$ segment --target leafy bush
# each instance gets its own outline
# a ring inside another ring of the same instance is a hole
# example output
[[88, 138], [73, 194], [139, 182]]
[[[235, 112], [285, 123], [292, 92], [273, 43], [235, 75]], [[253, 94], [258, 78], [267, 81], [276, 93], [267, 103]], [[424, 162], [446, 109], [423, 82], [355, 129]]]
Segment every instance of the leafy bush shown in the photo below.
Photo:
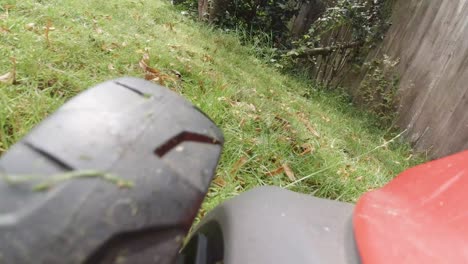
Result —
[[386, 127], [391, 126], [397, 112], [398, 99], [397, 92], [399, 81], [399, 77], [395, 69], [396, 65], [399, 63], [399, 59], [393, 60], [388, 56], [384, 54], [383, 59], [375, 59], [365, 64], [368, 70], [358, 90], [358, 98], [355, 99], [360, 101], [360, 103], [365, 106], [367, 110], [375, 114], [381, 120], [381, 125]]
[[199, 16], [224, 28], [240, 28], [259, 33], [264, 33], [266, 32], [275, 36], [278, 42], [285, 43], [289, 34], [289, 24], [292, 18], [297, 14], [302, 2], [301, 0], [249, 0], [245, 1], [239, 0], [230, 1], [218, 0], [202, 0], [198, 1], [192, 0], [188, 0], [183, 3], [192, 10], [196, 7], [205, 6], [205, 8], [199, 8], [197, 12], [204, 12]]

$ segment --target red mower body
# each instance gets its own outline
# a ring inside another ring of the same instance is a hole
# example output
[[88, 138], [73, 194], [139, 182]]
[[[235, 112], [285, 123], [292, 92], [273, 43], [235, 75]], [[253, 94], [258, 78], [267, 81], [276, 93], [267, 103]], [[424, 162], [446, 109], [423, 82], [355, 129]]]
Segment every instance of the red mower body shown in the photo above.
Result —
[[353, 218], [354, 233], [362, 263], [378, 263], [382, 264], [399, 263], [468, 263], [468, 150], [458, 154], [417, 166], [406, 171], [381, 189], [365, 194], [356, 205]]

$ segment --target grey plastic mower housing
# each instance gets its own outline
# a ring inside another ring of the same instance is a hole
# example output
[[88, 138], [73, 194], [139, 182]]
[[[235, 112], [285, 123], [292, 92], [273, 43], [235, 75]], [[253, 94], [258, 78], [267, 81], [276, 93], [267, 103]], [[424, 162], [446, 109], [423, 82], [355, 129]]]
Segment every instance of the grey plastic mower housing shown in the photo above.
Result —
[[293, 192], [276, 187], [260, 187], [247, 192], [227, 201], [216, 208], [202, 220], [183, 252], [188, 258], [196, 260], [188, 263], [221, 263], [228, 264], [241, 263], [245, 264], [298, 263], [331, 263], [335, 264], [348, 263], [360, 263], [352, 231], [351, 220], [354, 205], [351, 204], [327, 200]]

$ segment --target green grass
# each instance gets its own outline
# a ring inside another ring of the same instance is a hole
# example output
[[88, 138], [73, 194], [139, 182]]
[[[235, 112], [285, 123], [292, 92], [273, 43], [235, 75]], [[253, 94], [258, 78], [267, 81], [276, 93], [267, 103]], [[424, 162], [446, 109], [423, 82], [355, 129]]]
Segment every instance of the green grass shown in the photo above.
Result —
[[[12, 70], [11, 56], [17, 60], [17, 84], [0, 84], [0, 152], [5, 151], [35, 125], [70, 98], [86, 88], [103, 81], [125, 75], [144, 77], [139, 63], [144, 53], [148, 53], [150, 66], [161, 71], [167, 86], [183, 95], [206, 112], [224, 131], [226, 142], [216, 181], [212, 186], [203, 210], [208, 210], [221, 201], [256, 186], [270, 184], [288, 187], [293, 190], [344, 201], [355, 201], [362, 193], [381, 186], [401, 171], [423, 160], [411, 154], [411, 149], [398, 138], [395, 142], [387, 143], [395, 135], [379, 129], [374, 124], [376, 119], [357, 110], [342, 95], [327, 93], [317, 89], [304, 77], [288, 76], [265, 64], [255, 57], [256, 48], [242, 44], [234, 33], [229, 34], [194, 21], [163, 0], [117, 1], [59, 1], [5, 0], [0, 10], [0, 75]], [[283, 172], [272, 176], [267, 173], [277, 170], [283, 164], [288, 164], [297, 179], [308, 178], [291, 186], [291, 181]], [[44, 32], [49, 20], [50, 33], [48, 43]], [[314, 149], [309, 153], [299, 155], [307, 148]], [[176, 71], [182, 75], [182, 80], [177, 80]]]

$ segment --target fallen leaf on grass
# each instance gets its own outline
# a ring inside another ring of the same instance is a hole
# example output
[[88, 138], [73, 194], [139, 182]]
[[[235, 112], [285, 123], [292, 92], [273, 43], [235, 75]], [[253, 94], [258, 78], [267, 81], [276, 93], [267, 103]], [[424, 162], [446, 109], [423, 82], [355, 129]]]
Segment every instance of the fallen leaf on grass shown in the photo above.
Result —
[[214, 61], [214, 59], [210, 56], [206, 54], [204, 54], [202, 58], [203, 62], [208, 62], [213, 63]]
[[50, 43], [49, 32], [54, 30], [56, 29], [52, 26], [52, 22], [49, 20], [48, 19], [45, 28], [44, 26], [44, 31], [46, 42], [47, 47], [51, 46], [50, 45]]
[[240, 122], [239, 121], [239, 126], [242, 127], [243, 127], [245, 123], [245, 119], [243, 116]]
[[143, 56], [143, 57], [139, 62], [140, 67], [145, 71], [145, 72], [150, 73], [157, 75], [160, 75], [161, 73], [161, 71], [155, 68], [149, 66], [149, 56], [146, 52]]
[[228, 98], [228, 102], [231, 106], [236, 107], [238, 107], [243, 109], [247, 111], [248, 112], [257, 112], [256, 106], [251, 103], [241, 102], [233, 101], [229, 99]]
[[207, 212], [204, 208], [200, 208], [198, 215], [199, 213], [198, 218], [199, 219], [205, 218], [203, 217], [205, 216]]
[[282, 142], [290, 144], [292, 142], [292, 138], [282, 135], [283, 136], [279, 136], [278, 140], [280, 140]]
[[214, 184], [220, 187], [224, 187], [226, 186], [226, 182], [221, 176], [217, 176], [213, 181]]
[[29, 23], [25, 25], [25, 29], [29, 31], [33, 31], [35, 28], [35, 23]]
[[302, 153], [301, 153], [298, 155], [303, 156], [307, 154], [311, 153], [315, 151], [314, 147], [309, 143], [305, 143], [301, 145], [302, 150], [303, 149]]
[[101, 49], [102, 51], [111, 52], [120, 47], [121, 46], [117, 43], [111, 43], [109, 44], [103, 44], [101, 47]]
[[291, 181], [295, 181], [296, 180], [295, 175], [291, 168], [286, 164], [282, 164], [282, 168], [283, 168], [285, 173], [287, 176]]
[[14, 78], [14, 74], [11, 72], [9, 72], [0, 76], [0, 82], [5, 83], [11, 84], [13, 82]]
[[248, 160], [247, 157], [244, 156], [242, 157], [234, 164], [232, 170], [231, 168], [230, 174], [233, 175], [237, 174], [237, 173], [242, 166], [246, 164]]
[[10, 59], [12, 63], [12, 70], [0, 76], [0, 83], [13, 84], [16, 82], [16, 59], [14, 58], [10, 58]]
[[165, 27], [171, 31], [174, 31], [174, 23], [165, 23], [164, 26]]
[[108, 67], [109, 70], [115, 70], [115, 68], [113, 64], [109, 64]]
[[180, 50], [182, 46], [180, 45], [172, 45], [168, 44], [167, 46], [169, 47], [169, 51], [172, 52], [176, 52]]
[[350, 173], [347, 168], [348, 167], [346, 167], [338, 169], [338, 171], [336, 173], [341, 176], [343, 177], [341, 178], [348, 179], [350, 175]]
[[309, 120], [306, 118], [304, 113], [300, 112], [298, 112], [297, 115], [299, 119], [313, 135], [319, 138], [320, 138], [320, 135], [315, 128], [311, 125]]
[[195, 52], [189, 50], [185, 50], [185, 52], [189, 57], [193, 58], [196, 54]]
[[291, 130], [292, 126], [290, 122], [282, 117], [278, 115], [274, 115], [276, 116], [274, 117], [277, 122], [281, 125], [281, 128], [287, 131], [292, 132]]
[[15, 5], [11, 4], [5, 4], [4, 6], [3, 4], [3, 9], [7, 10], [5, 11], [8, 12], [10, 10], [15, 8]]
[[274, 176], [280, 174], [284, 172], [284, 167], [282, 166], [272, 171], [266, 172], [266, 175], [270, 176]]
[[175, 81], [172, 77], [168, 75], [163, 73], [159, 70], [151, 67], [149, 66], [149, 62], [150, 58], [148, 53], [144, 52], [142, 58], [139, 62], [139, 64], [140, 68], [144, 71], [145, 75], [145, 79], [148, 80], [157, 82], [161, 85], [165, 85], [165, 81], [170, 80]]
[[8, 19], [9, 15], [9, 10], [14, 8], [16, 6], [12, 5], [3, 5], [3, 10], [4, 8], [5, 12], [6, 13], [0, 14], [0, 20], [4, 20]]
[[177, 75], [177, 78], [181, 79], [182, 77], [182, 75], [179, 71], [175, 70], [171, 70], [171, 74], [172, 72], [176, 77]]
[[329, 121], [330, 123], [330, 118], [326, 117], [328, 116], [321, 115], [321, 117], [324, 121], [328, 123]]
[[139, 13], [136, 13], [132, 14], [133, 19], [137, 21], [139, 21], [141, 18], [141, 14]]
[[191, 61], [191, 59], [183, 57], [177, 56], [176, 55], [176, 59], [180, 62], [183, 63], [187, 63]]
[[0, 33], [7, 34], [5, 33], [10, 33], [11, 32], [8, 28], [1, 26], [0, 27]]

